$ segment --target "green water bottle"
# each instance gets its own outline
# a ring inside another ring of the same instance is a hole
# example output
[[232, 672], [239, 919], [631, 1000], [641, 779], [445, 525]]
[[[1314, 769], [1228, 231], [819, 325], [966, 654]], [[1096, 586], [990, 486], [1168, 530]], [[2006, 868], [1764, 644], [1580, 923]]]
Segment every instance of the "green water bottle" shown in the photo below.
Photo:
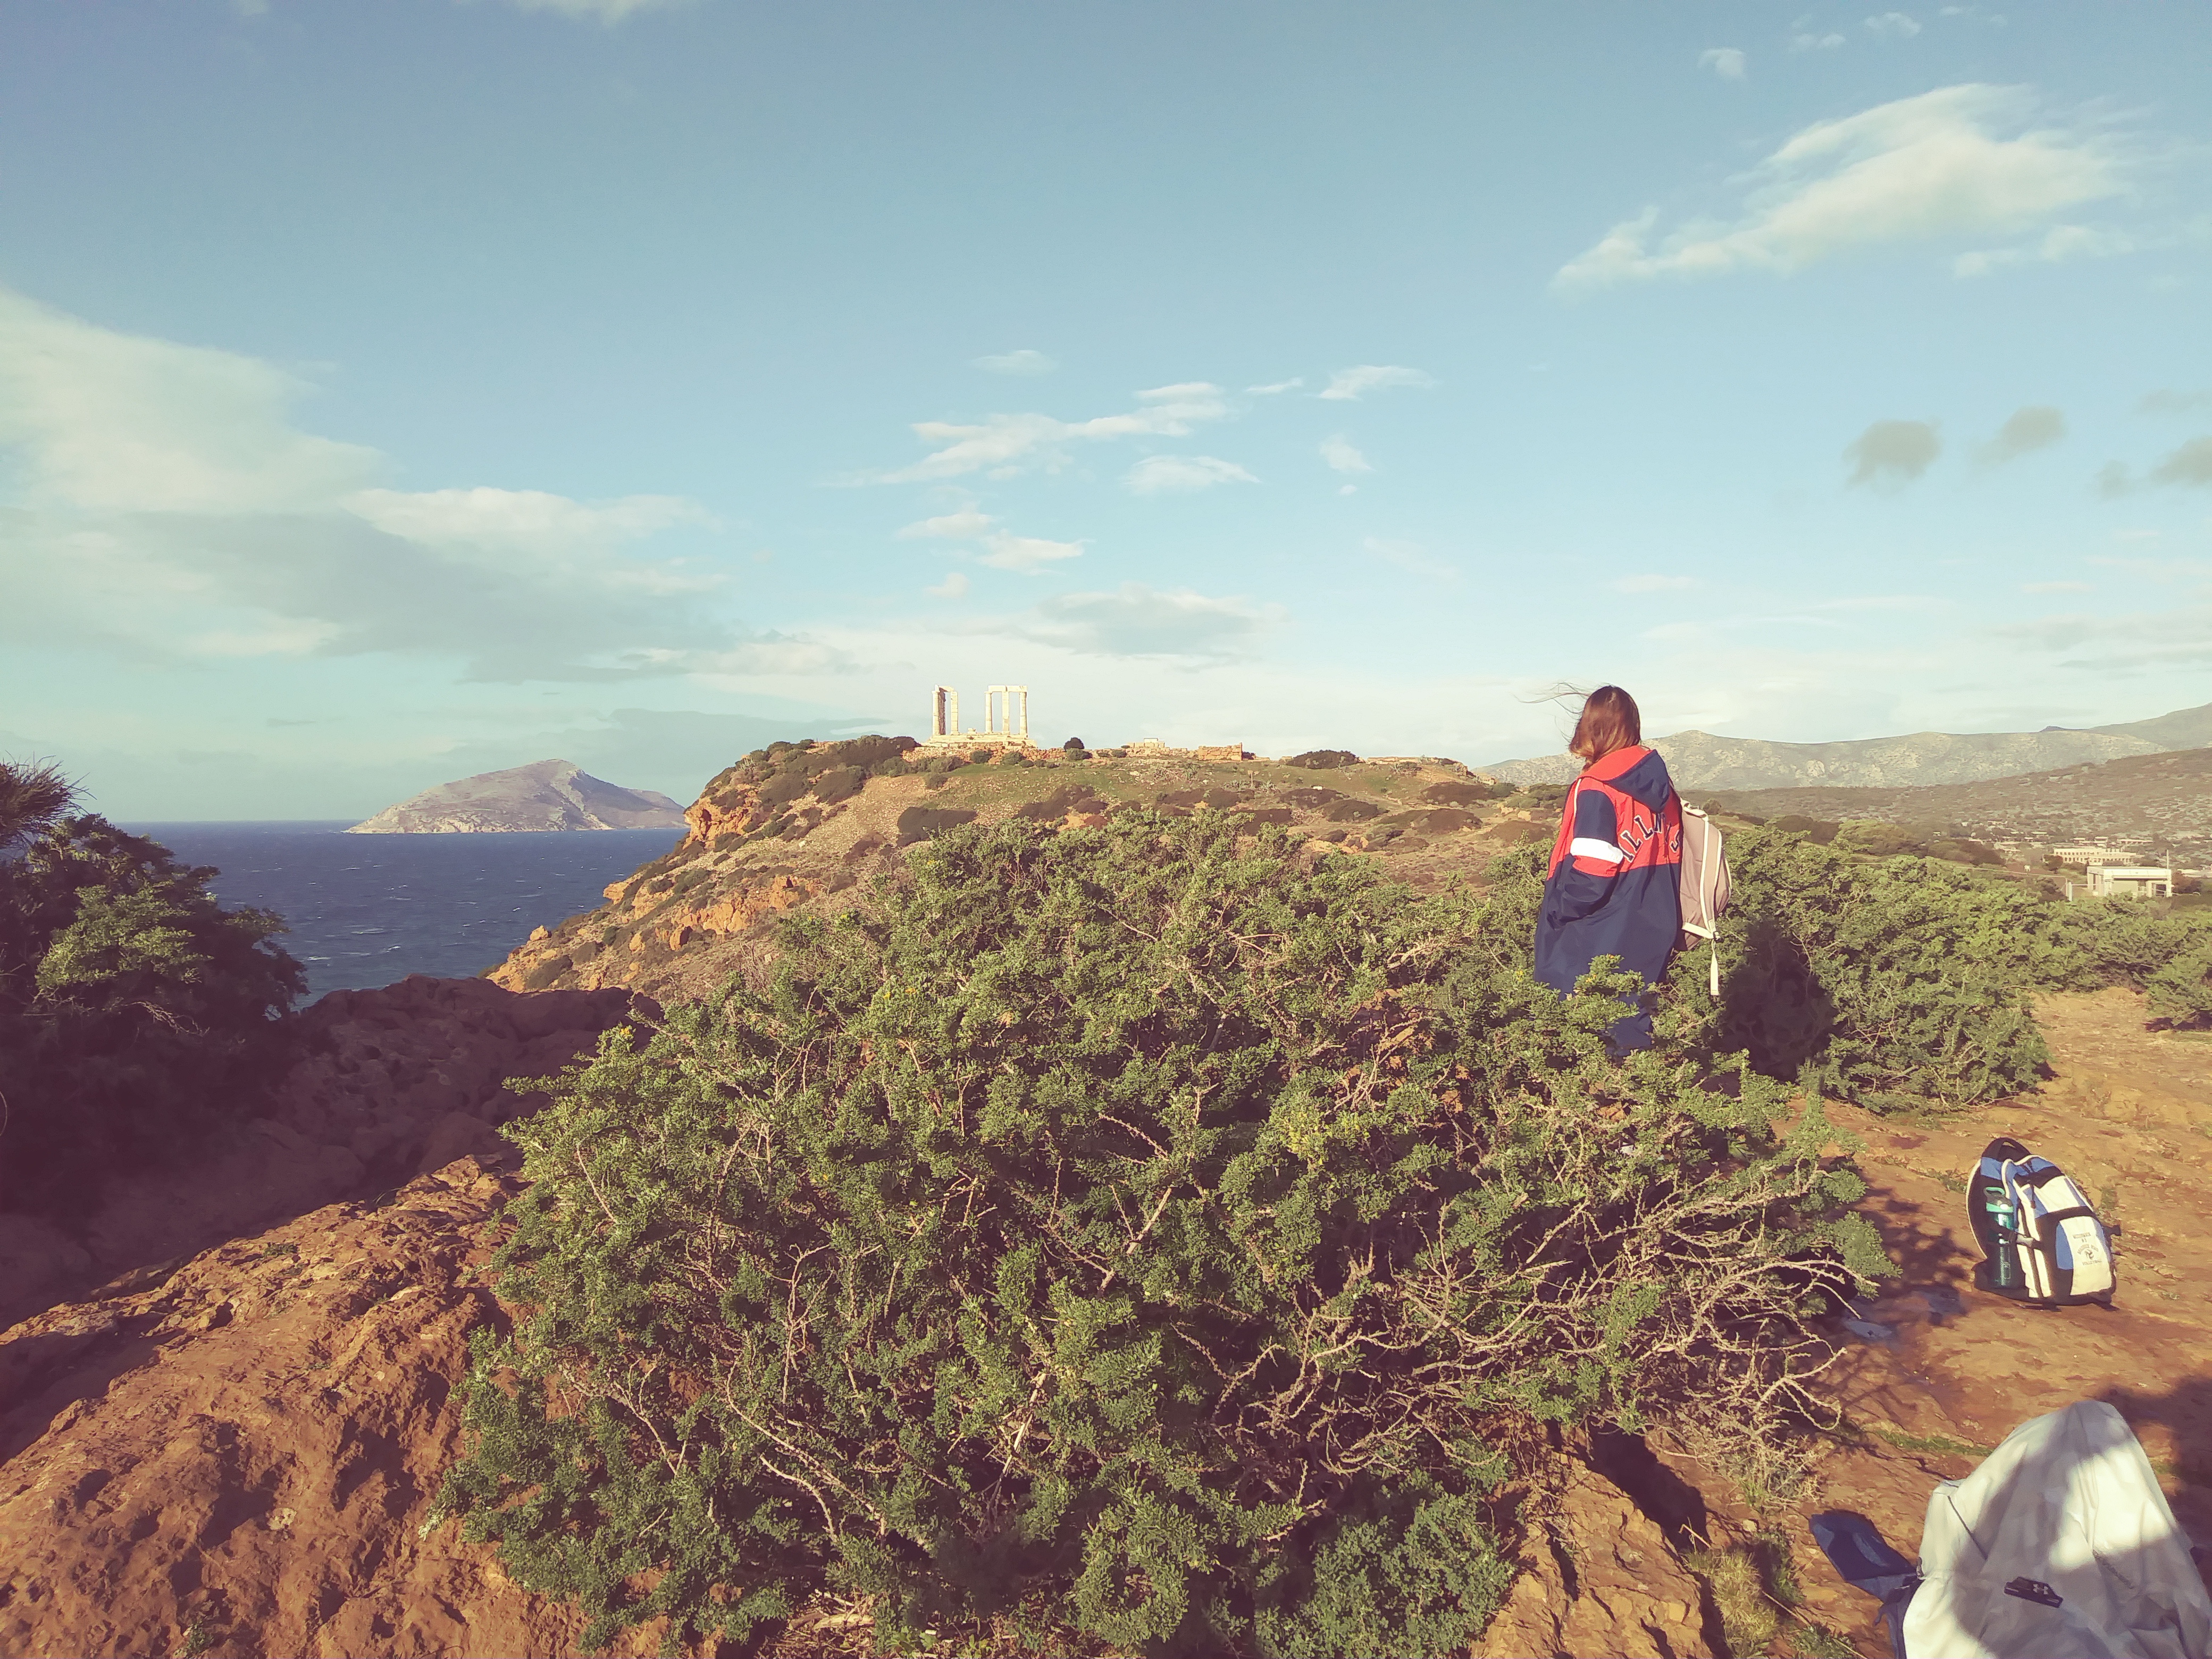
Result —
[[2020, 1270], [2016, 1246], [2011, 1239], [2015, 1229], [2016, 1212], [2004, 1188], [2000, 1185], [1990, 1188], [1985, 1200], [1985, 1207], [1996, 1229], [1996, 1239], [1990, 1259], [1991, 1285], [2002, 1289], [2015, 1287], [2020, 1282]]

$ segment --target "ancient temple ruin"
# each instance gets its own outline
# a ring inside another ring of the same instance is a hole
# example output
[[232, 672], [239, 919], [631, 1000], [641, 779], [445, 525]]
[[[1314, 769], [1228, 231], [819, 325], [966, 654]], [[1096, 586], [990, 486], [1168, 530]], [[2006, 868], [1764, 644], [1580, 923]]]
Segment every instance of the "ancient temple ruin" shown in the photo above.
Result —
[[986, 725], [981, 730], [960, 730], [957, 690], [940, 684], [933, 690], [930, 734], [923, 746], [957, 747], [1030, 748], [1027, 686], [1001, 684], [986, 688]]

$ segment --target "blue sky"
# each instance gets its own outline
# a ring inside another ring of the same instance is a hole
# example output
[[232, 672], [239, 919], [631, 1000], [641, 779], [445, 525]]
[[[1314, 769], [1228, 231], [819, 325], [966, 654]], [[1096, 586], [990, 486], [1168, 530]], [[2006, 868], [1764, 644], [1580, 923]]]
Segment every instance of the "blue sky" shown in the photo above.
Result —
[[0, 21], [0, 754], [58, 757], [119, 818], [354, 816], [443, 779], [552, 756], [687, 799], [719, 764], [770, 737], [921, 728], [931, 685], [1027, 683], [1036, 734], [1505, 758], [1557, 746], [1556, 681], [1628, 684], [1648, 725], [1800, 740], [2123, 721], [2212, 699], [2212, 21], [2201, 7], [884, 4], [381, 0], [380, 4], [17, 0]]

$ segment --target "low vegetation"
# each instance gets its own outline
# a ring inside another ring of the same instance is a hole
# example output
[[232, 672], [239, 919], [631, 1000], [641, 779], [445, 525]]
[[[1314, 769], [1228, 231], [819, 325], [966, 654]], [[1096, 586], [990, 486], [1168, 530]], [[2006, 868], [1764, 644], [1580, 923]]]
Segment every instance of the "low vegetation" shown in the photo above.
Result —
[[515, 1133], [532, 1180], [496, 1265], [502, 1295], [526, 1310], [510, 1341], [482, 1349], [468, 1394], [473, 1444], [443, 1498], [523, 1583], [581, 1602], [595, 1618], [587, 1642], [665, 1616], [673, 1641], [744, 1634], [824, 1589], [872, 1598], [878, 1644], [1085, 1642], [1127, 1651], [1434, 1652], [1465, 1646], [1486, 1623], [1506, 1582], [1486, 1504], [1514, 1452], [1549, 1423], [1700, 1419], [1714, 1434], [1771, 1435], [1799, 1408], [1825, 1349], [1804, 1322], [1882, 1264], [1869, 1230], [1846, 1212], [1861, 1183], [1818, 1155], [1833, 1132], [1767, 1077], [1691, 1041], [1705, 1026], [1678, 1010], [1665, 1048], [1616, 1066], [1602, 1041], [1626, 979], [1601, 975], [1563, 1002], [1528, 974], [1524, 860], [1484, 896], [1423, 897], [1271, 828], [1146, 812], [1060, 833], [1020, 820], [942, 833], [863, 911], [793, 924], [774, 985], [677, 1012], [643, 1048], [615, 1039]]
[[306, 982], [300, 964], [269, 942], [283, 930], [278, 917], [252, 909], [223, 909], [206, 890], [214, 870], [179, 866], [165, 848], [91, 816], [74, 815], [75, 793], [54, 769], [0, 763], [0, 1206], [59, 1209], [79, 1204], [102, 1172], [170, 1158], [245, 1111], [287, 1054], [283, 1017]]

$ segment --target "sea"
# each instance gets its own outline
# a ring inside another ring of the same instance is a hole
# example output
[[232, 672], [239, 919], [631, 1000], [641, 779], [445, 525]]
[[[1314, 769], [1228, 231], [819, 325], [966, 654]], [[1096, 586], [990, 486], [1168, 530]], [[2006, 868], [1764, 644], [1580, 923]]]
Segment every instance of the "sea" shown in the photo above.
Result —
[[276, 941], [307, 967], [309, 999], [337, 988], [374, 988], [416, 973], [444, 977], [470, 977], [500, 962], [536, 928], [599, 905], [606, 885], [672, 849], [683, 832], [667, 830], [494, 834], [348, 835], [340, 822], [139, 823], [122, 826], [162, 843], [185, 865], [216, 866], [210, 890], [226, 907], [250, 906], [276, 911], [289, 929]]

